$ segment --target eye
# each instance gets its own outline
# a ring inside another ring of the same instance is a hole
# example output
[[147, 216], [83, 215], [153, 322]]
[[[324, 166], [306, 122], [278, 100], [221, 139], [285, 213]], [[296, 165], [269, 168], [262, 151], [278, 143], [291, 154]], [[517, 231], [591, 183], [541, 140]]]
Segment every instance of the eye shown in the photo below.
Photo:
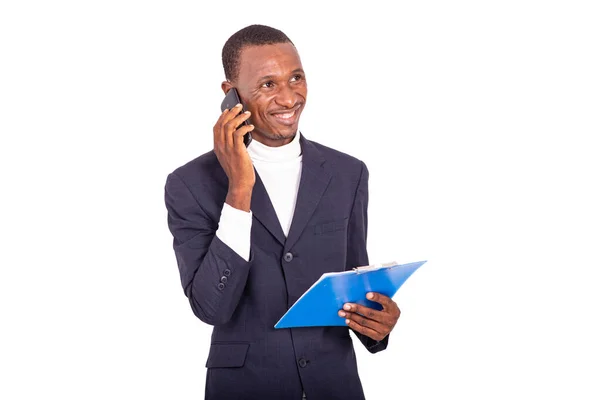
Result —
[[268, 81], [264, 83], [261, 86], [261, 87], [270, 88], [274, 86], [274, 82], [272, 81]]
[[292, 77], [292, 81], [295, 82], [301, 81], [303, 78], [304, 77], [300, 74], [297, 74]]

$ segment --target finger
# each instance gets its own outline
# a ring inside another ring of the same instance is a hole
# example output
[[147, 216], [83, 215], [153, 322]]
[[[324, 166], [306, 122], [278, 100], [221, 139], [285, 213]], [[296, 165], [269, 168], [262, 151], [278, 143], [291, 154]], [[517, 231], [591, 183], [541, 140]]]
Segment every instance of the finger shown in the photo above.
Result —
[[380, 311], [354, 303], [348, 303], [343, 306], [344, 310], [354, 313], [362, 314], [364, 316], [370, 319], [383, 323], [389, 319], [388, 315]]
[[356, 313], [348, 312], [344, 312], [346, 320], [356, 321], [355, 322], [362, 326], [367, 327], [379, 333], [383, 333], [391, 329], [390, 327], [384, 324], [374, 320], [368, 318], [362, 315]]
[[243, 125], [233, 133], [232, 138], [233, 136], [233, 145], [234, 147], [238, 147], [245, 148], [244, 139], [244, 135], [250, 132], [254, 129], [254, 125], [250, 124], [246, 125]]
[[234, 141], [233, 136], [238, 127], [244, 126], [242, 125], [249, 117], [251, 113], [247, 111], [234, 118], [225, 124], [225, 139], [228, 146], [234, 146]]
[[369, 292], [366, 296], [368, 300], [376, 302], [382, 305], [384, 310], [397, 307], [396, 303], [389, 297], [382, 294], [373, 292]]
[[226, 116], [228, 121], [238, 115], [241, 111], [243, 107], [240, 103], [238, 103], [230, 109], [226, 111]]
[[224, 120], [226, 116], [229, 111], [228, 109], [225, 109], [221, 114], [218, 119], [213, 128], [214, 140], [215, 148], [219, 144], [223, 143], [224, 136], [223, 129]]
[[226, 124], [237, 117], [241, 113], [242, 109], [243, 108], [241, 104], [237, 104], [237, 105], [233, 107], [228, 111], [225, 114], [223, 123]]
[[350, 319], [346, 319], [347, 326], [357, 332], [367, 336], [374, 340], [379, 341], [386, 337], [384, 335], [368, 327], [360, 325], [357, 322]]
[[249, 111], [246, 111], [229, 120], [224, 124], [229, 128], [233, 128], [231, 132], [235, 131], [236, 128], [242, 124], [249, 118], [251, 114]]
[[238, 104], [228, 110], [224, 111], [223, 118], [221, 122], [221, 126], [220, 130], [222, 143], [227, 146], [232, 144], [231, 134], [239, 124], [235, 125], [230, 122], [233, 120], [239, 115], [242, 109], [242, 105], [238, 103]]
[[368, 300], [376, 302], [382, 305], [384, 313], [391, 315], [394, 319], [394, 324], [399, 319], [401, 312], [396, 302], [394, 302], [391, 298], [380, 293], [370, 292], [366, 295]]

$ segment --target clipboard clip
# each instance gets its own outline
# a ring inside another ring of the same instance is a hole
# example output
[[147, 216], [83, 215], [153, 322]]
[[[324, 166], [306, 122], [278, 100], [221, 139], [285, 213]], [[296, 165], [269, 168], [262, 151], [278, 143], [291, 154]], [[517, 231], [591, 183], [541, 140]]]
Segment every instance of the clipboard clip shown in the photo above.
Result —
[[383, 268], [391, 267], [399, 264], [396, 263], [398, 262], [393, 261], [392, 262], [379, 264], [375, 264], [367, 266], [354, 267], [353, 270], [354, 271], [358, 274], [376, 270]]

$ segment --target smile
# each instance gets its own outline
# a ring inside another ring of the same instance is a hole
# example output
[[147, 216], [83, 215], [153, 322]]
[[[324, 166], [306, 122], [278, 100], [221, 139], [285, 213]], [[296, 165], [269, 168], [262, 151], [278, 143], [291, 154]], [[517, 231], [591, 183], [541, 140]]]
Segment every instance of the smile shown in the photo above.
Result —
[[276, 117], [282, 119], [289, 119], [293, 117], [295, 113], [295, 111], [293, 111], [293, 112], [281, 114], [275, 114]]
[[297, 106], [296, 108], [291, 111], [285, 112], [279, 112], [270, 114], [274, 117], [274, 119], [278, 122], [284, 125], [292, 125], [296, 122], [298, 113], [300, 106]]

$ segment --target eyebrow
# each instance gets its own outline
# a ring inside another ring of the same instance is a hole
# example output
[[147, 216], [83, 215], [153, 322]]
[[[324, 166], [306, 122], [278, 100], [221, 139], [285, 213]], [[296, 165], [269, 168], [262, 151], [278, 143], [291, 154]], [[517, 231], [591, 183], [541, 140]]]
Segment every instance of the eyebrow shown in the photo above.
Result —
[[[275, 78], [275, 76], [273, 75], [267, 75], [262, 77], [257, 81], [271, 80]], [[304, 74], [304, 72], [302, 68], [298, 68], [294, 70], [293, 69], [292, 74], [300, 73]]]

